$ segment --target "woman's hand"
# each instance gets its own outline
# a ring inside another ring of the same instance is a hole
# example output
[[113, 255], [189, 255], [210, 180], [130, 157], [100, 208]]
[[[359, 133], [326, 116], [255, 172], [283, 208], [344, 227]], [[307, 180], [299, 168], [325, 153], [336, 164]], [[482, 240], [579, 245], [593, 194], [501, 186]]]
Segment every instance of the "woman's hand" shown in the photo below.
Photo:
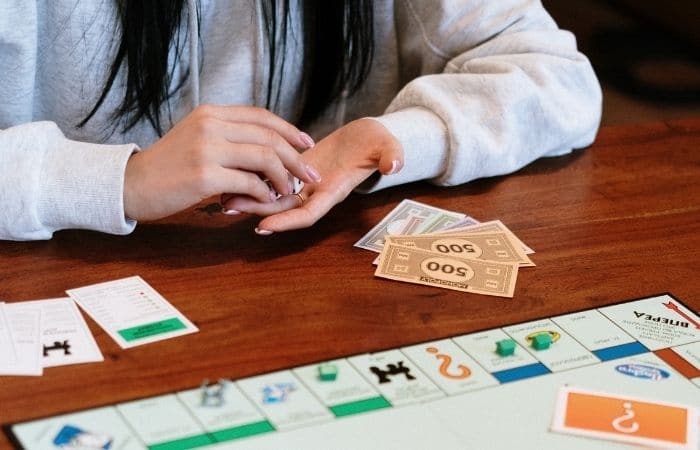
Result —
[[221, 106], [205, 105], [199, 107], [177, 124], [162, 138], [149, 148], [132, 156], [127, 163], [124, 187], [124, 206], [127, 217], [137, 220], [153, 220], [170, 215], [195, 204], [206, 198], [223, 193], [234, 193], [249, 196], [262, 204], [274, 202], [275, 198], [270, 189], [258, 174], [268, 179], [278, 193], [290, 194], [288, 172], [307, 183], [312, 183], [319, 178], [318, 172], [302, 160], [298, 150], [314, 145], [310, 137], [274, 114], [262, 108], [239, 106]]
[[282, 196], [277, 202], [261, 202], [257, 199], [235, 196], [225, 200], [224, 209], [266, 216], [259, 224], [256, 233], [266, 235], [275, 232], [307, 227], [313, 224], [324, 215], [335, 205], [345, 199], [353, 189], [365, 180], [378, 169], [382, 174], [387, 175], [398, 172], [403, 167], [403, 153], [401, 145], [387, 129], [379, 122], [371, 119], [361, 119], [350, 123], [332, 133], [303, 154], [303, 158], [306, 163], [318, 169], [321, 175], [321, 182], [307, 183], [302, 191], [303, 205], [297, 195]]

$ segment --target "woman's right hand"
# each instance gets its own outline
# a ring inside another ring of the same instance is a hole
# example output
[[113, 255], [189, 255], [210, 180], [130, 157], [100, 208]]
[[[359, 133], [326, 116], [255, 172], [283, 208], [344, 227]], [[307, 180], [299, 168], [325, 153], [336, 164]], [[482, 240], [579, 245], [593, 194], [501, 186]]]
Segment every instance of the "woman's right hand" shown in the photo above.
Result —
[[246, 195], [262, 202], [273, 202], [275, 197], [261, 177], [268, 178], [276, 191], [284, 195], [290, 193], [288, 172], [307, 183], [317, 181], [318, 172], [304, 163], [297, 149], [303, 149], [313, 146], [313, 140], [294, 126], [263, 108], [244, 106], [224, 106], [204, 105], [199, 107], [178, 123], [164, 136], [150, 147], [133, 155], [127, 163], [124, 186], [124, 207], [126, 216], [135, 220], [154, 220], [173, 214], [212, 196], [227, 193]]

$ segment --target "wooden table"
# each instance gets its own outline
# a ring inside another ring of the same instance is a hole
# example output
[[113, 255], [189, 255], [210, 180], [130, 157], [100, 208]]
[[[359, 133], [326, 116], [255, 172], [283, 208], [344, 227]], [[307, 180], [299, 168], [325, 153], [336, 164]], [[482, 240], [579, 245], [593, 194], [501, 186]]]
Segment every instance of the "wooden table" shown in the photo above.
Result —
[[[122, 237], [82, 231], [59, 232], [50, 242], [0, 242], [0, 298], [8, 302], [64, 296], [67, 289], [139, 274], [201, 329], [199, 333], [127, 350], [120, 349], [92, 320], [87, 321], [105, 357], [105, 362], [47, 369], [42, 377], [0, 377], [0, 423], [14, 422], [195, 387], [205, 379], [238, 378], [327, 359], [378, 350], [599, 306], [668, 291], [697, 311], [700, 303], [700, 118], [682, 121], [603, 129], [594, 147], [563, 157], [540, 160], [515, 174], [442, 189], [421, 182], [368, 195], [354, 195], [310, 229], [263, 237], [253, 234], [254, 218], [234, 218], [195, 209], [156, 223], [140, 225], [132, 235]], [[536, 268], [521, 270], [513, 299], [474, 295], [374, 278], [371, 262], [376, 254], [351, 246], [404, 197], [468, 214], [480, 220], [500, 219], [535, 251]], [[4, 435], [0, 435], [0, 449], [9, 445]]]

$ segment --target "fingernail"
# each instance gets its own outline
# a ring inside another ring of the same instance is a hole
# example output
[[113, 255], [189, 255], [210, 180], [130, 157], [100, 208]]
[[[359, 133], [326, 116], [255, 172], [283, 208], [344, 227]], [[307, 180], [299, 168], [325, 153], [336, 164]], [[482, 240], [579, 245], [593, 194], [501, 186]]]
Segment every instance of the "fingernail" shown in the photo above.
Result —
[[306, 167], [306, 172], [312, 180], [316, 182], [320, 182], [321, 180], [321, 176], [318, 171], [308, 164]]
[[265, 236], [273, 234], [273, 231], [262, 229], [256, 227], [255, 229], [255, 233], [259, 234], [257, 235], [261, 235]]
[[300, 138], [302, 142], [306, 145], [306, 148], [310, 148], [314, 146], [315, 144], [314, 140], [306, 133], [305, 132], [301, 132], [300, 134]]
[[279, 196], [280, 195], [273, 191], [270, 191], [269, 194], [270, 200], [273, 202], [277, 200]]
[[233, 209], [222, 208], [222, 210], [221, 212], [226, 215], [237, 215], [241, 214], [241, 212], [237, 210]]
[[389, 175], [397, 173], [401, 168], [401, 162], [398, 160], [393, 160], [392, 163], [391, 169], [388, 173]]
[[293, 193], [294, 189], [294, 185], [292, 181], [290, 179], [288, 182], [288, 190], [287, 195], [291, 195]]

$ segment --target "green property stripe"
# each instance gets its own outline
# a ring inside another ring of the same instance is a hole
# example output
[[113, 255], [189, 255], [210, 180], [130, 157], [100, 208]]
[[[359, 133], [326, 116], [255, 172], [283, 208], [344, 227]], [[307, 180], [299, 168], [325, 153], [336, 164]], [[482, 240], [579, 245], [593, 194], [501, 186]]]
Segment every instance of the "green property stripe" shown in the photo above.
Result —
[[170, 332], [186, 328], [185, 324], [177, 318], [172, 318], [161, 321], [142, 325], [126, 329], [120, 330], [117, 332], [128, 342], [156, 335]]
[[391, 405], [384, 397], [381, 396], [372, 398], [338, 405], [329, 407], [336, 417], [340, 417], [384, 408], [391, 407]]
[[212, 436], [215, 442], [224, 442], [269, 432], [276, 430], [268, 420], [262, 421], [226, 429], [211, 433]]
[[148, 446], [149, 450], [180, 450], [196, 448], [206, 446], [215, 443], [208, 434], [201, 434], [180, 439]]

